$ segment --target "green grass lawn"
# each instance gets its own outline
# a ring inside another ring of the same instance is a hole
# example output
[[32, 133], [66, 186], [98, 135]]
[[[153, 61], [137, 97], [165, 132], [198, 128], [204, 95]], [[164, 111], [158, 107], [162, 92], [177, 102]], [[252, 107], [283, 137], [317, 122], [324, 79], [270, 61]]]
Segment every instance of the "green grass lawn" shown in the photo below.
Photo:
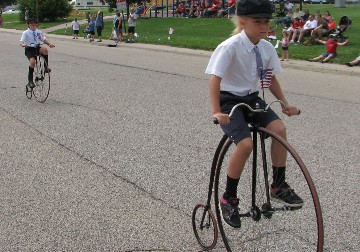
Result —
[[[145, 43], [206, 50], [214, 50], [218, 44], [230, 36], [234, 27], [232, 21], [226, 18], [196, 18], [192, 19], [184, 18], [142, 18], [137, 22], [136, 31], [139, 36], [136, 41], [140, 43]], [[333, 4], [309, 4], [303, 6], [303, 9], [309, 9], [310, 13], [314, 13], [318, 9], [322, 13], [327, 10], [330, 12], [336, 22], [339, 22], [340, 18], [346, 14], [353, 20], [351, 27], [344, 34], [349, 37], [350, 44], [345, 46], [338, 47], [338, 56], [330, 62], [335, 63], [342, 64], [359, 56], [360, 40], [360, 6], [352, 5], [346, 5], [346, 8], [335, 8]], [[305, 59], [317, 56], [326, 51], [325, 45], [317, 45], [307, 46], [301, 45], [290, 45], [289, 50], [290, 58], [297, 59]], [[4, 17], [4, 28], [26, 29], [26, 25], [19, 23], [15, 18], [12, 23], [7, 23], [7, 17]], [[105, 28], [103, 32], [103, 39], [108, 39], [112, 30], [112, 22], [110, 21], [105, 23]], [[69, 22], [69, 20], [74, 20], [74, 15], [65, 20], [61, 20], [56, 23], [42, 23], [40, 28], [44, 28], [61, 23]], [[69, 30], [61, 29], [52, 33], [71, 36]], [[278, 38], [281, 38], [281, 26], [275, 30]], [[175, 30], [174, 34], [169, 36], [168, 32], [170, 27]], [[83, 24], [80, 29], [81, 33], [85, 27]], [[280, 48], [278, 53], [281, 54]], [[15, 14], [10, 15], [17, 16]]]

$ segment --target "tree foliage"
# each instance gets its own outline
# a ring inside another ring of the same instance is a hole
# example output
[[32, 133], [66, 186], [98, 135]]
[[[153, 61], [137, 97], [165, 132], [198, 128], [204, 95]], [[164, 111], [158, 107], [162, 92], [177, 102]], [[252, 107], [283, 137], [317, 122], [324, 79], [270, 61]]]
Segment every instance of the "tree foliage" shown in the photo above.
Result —
[[[126, 0], [126, 1], [128, 5], [128, 6], [134, 4], [140, 5], [141, 4], [145, 2], [149, 2], [148, 3], [152, 1], [150, 0]], [[116, 0], [103, 0], [107, 3], [108, 3], [111, 8], [116, 8]]]
[[15, 4], [18, 2], [15, 0], [0, 0], [0, 7], [3, 7], [1, 8], [5, 7], [9, 5]]
[[[67, 18], [70, 14], [72, 10], [72, 6], [69, 4], [68, 0], [17, 0], [19, 5], [19, 9], [21, 12], [21, 19], [24, 20], [25, 8], [28, 8], [30, 12], [30, 16], [36, 18], [38, 12], [38, 18], [40, 22], [45, 20], [54, 21], [60, 18]], [[38, 9], [37, 6], [37, 1], [38, 3]]]

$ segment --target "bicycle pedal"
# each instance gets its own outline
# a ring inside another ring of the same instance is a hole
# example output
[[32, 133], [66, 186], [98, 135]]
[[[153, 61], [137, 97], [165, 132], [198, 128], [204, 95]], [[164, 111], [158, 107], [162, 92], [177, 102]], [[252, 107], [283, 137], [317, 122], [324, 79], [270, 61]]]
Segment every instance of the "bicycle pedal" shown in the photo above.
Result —
[[289, 207], [289, 210], [292, 211], [300, 210], [302, 207], [303, 206], [299, 206], [297, 207]]

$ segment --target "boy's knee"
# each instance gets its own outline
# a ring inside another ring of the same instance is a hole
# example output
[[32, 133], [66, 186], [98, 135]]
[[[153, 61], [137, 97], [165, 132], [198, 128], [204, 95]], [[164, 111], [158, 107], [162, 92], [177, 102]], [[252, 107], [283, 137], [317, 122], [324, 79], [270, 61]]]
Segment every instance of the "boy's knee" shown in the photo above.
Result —
[[251, 138], [246, 138], [242, 140], [236, 145], [241, 149], [241, 151], [246, 153], [249, 154], [252, 152], [253, 147], [253, 143]]
[[281, 136], [285, 138], [286, 136], [286, 126], [282, 123], [278, 125], [274, 131], [276, 133]]
[[270, 130], [279, 135], [285, 138], [286, 138], [286, 127], [284, 123], [280, 120], [276, 120], [271, 123], [270, 124], [268, 127]]

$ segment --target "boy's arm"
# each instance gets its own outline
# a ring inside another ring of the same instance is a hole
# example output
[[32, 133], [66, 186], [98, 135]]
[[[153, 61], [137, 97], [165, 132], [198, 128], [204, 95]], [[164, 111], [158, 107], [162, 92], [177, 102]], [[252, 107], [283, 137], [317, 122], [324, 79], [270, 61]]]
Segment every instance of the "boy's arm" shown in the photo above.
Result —
[[269, 89], [271, 92], [276, 98], [284, 103], [285, 109], [283, 107], [282, 112], [285, 114], [289, 116], [295, 115], [299, 115], [300, 114], [300, 110], [296, 107], [289, 104], [284, 95], [280, 85], [276, 77], [277, 76], [272, 76], [272, 84]]
[[320, 39], [317, 39], [316, 37], [315, 41], [323, 44], [327, 44], [325, 43], [327, 42]]
[[20, 44], [19, 42], [20, 46], [27, 48], [28, 47], [29, 47], [27, 44], [20, 40]]
[[348, 40], [344, 40], [346, 41], [339, 43], [341, 42], [337, 42], [337, 45], [340, 46], [346, 45], [348, 42]]
[[51, 44], [46, 38], [43, 42], [49, 46], [51, 48], [55, 47], [55, 45]]
[[211, 110], [212, 116], [218, 120], [219, 124], [227, 124], [231, 121], [228, 115], [221, 112], [220, 105], [220, 86], [221, 78], [215, 75], [211, 75], [209, 83], [209, 93]]

